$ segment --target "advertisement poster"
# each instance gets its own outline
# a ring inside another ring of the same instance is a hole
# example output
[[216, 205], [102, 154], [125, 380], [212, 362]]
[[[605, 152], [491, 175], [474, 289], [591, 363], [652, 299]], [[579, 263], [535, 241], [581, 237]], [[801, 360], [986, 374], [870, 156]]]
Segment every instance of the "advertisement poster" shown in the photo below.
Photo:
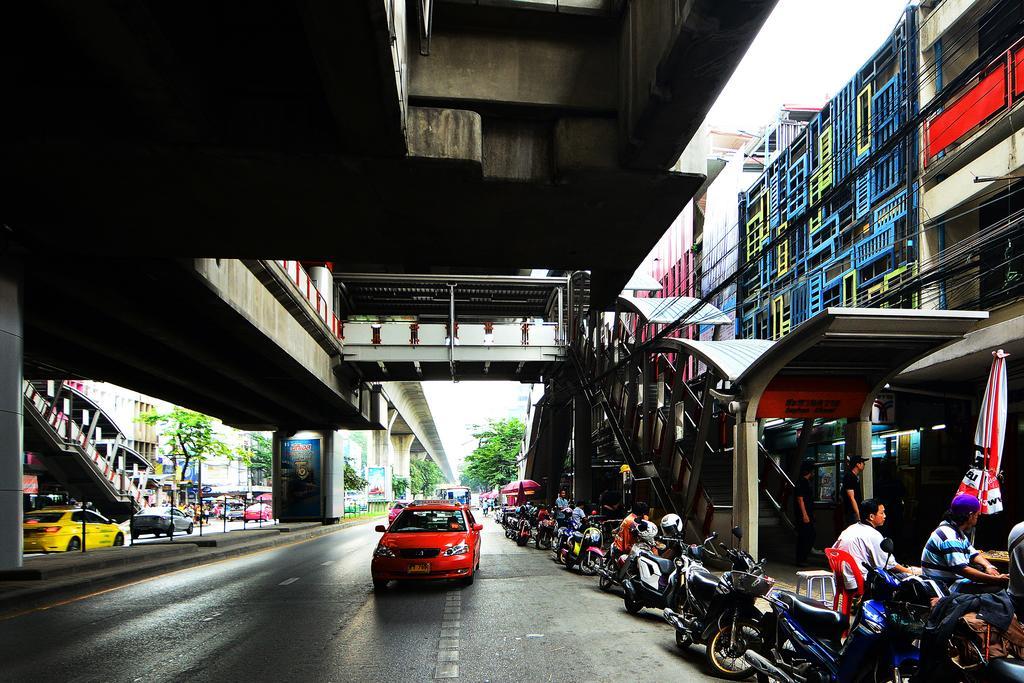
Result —
[[281, 442], [281, 519], [319, 518], [321, 514], [321, 438], [312, 439], [286, 439]]
[[368, 500], [373, 502], [386, 500], [386, 467], [367, 467], [368, 494]]
[[816, 503], [830, 503], [834, 501], [836, 486], [836, 469], [835, 465], [819, 465], [817, 473]]

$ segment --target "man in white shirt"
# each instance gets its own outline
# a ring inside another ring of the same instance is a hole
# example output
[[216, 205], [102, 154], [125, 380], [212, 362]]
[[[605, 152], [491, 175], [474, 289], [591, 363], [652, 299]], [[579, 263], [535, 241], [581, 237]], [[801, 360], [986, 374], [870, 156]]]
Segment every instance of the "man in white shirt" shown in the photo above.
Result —
[[[850, 525], [840, 535], [833, 547], [851, 554], [863, 577], [866, 571], [865, 563], [871, 567], [883, 567], [904, 573], [919, 573], [895, 562], [893, 558], [883, 551], [880, 546], [884, 536], [876, 529], [885, 523], [885, 506], [874, 499], [868, 499], [861, 502], [859, 506], [861, 521]], [[847, 589], [855, 589], [857, 584], [855, 576], [848, 568], [844, 568], [844, 576]]]

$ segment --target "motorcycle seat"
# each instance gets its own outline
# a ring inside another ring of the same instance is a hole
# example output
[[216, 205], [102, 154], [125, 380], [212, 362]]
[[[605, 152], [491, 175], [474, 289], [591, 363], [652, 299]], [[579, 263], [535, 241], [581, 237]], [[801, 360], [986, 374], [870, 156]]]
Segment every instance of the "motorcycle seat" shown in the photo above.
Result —
[[659, 572], [663, 575], [668, 575], [673, 569], [673, 564], [672, 560], [660, 557], [648, 551], [642, 551], [638, 554], [644, 557], [655, 563], [659, 567]]
[[1011, 682], [1018, 683], [1024, 681], [1024, 661], [1002, 658], [990, 659], [988, 664], [985, 668], [985, 679], [994, 683]]
[[829, 639], [838, 640], [848, 625], [846, 620], [841, 613], [830, 608], [817, 601], [807, 597], [787, 592], [778, 592], [777, 596], [791, 611], [795, 619], [809, 631], [815, 635]]

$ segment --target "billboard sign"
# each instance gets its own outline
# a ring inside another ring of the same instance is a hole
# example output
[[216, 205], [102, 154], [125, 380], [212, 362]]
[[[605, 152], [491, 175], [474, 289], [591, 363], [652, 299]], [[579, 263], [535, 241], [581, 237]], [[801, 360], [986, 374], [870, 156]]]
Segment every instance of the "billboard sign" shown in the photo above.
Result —
[[368, 500], [372, 502], [386, 501], [386, 473], [387, 471], [385, 467], [367, 467], [368, 494]]
[[286, 439], [281, 442], [281, 496], [279, 516], [283, 519], [319, 519], [322, 515], [321, 507], [322, 459], [322, 438], [303, 438], [301, 439]]

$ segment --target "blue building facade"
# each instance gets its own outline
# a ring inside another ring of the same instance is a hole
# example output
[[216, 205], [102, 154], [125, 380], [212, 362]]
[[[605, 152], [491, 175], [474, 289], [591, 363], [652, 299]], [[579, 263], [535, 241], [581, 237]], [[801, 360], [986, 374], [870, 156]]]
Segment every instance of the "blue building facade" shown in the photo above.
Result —
[[776, 339], [828, 306], [916, 306], [916, 294], [902, 291], [900, 285], [916, 276], [917, 260], [917, 48], [914, 10], [909, 7], [887, 40], [789, 146], [739, 198], [739, 269], [743, 273], [737, 287], [736, 337]]

